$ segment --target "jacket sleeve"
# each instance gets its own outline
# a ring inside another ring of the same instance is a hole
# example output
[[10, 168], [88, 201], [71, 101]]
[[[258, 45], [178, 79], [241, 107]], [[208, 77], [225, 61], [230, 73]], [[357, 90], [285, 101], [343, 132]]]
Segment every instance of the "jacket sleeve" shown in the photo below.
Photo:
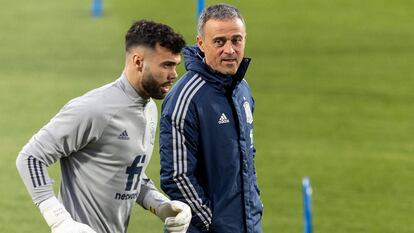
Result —
[[[256, 148], [254, 142], [253, 131], [251, 137], [252, 137], [251, 141], [252, 140], [251, 144], [252, 142], [253, 151], [252, 149], [253, 153], [253, 157], [257, 156], [256, 155]], [[255, 105], [255, 98], [254, 100], [253, 96], [251, 96], [252, 105], [252, 109], [251, 112], [252, 110], [252, 115], [254, 115]]]
[[212, 213], [210, 209], [210, 202], [198, 180], [195, 175], [195, 171], [200, 161], [200, 154], [197, 153], [199, 134], [198, 122], [195, 111], [195, 105], [189, 105], [180, 106], [179, 102], [169, 106], [168, 103], [164, 102], [162, 115], [160, 121], [160, 142], [161, 176], [161, 189], [173, 200], [179, 200], [186, 203], [191, 207], [193, 216], [191, 224], [204, 232], [208, 231], [210, 227], [212, 217]]

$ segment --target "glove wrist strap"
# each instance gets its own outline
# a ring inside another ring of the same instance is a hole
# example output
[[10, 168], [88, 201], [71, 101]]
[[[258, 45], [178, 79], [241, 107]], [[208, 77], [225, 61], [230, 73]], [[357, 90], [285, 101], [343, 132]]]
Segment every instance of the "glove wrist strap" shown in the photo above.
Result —
[[55, 196], [52, 197], [40, 203], [39, 206], [40, 211], [50, 228], [51, 227], [58, 225], [62, 222], [68, 219], [72, 219], [70, 215], [64, 207], [57, 199]]
[[157, 215], [158, 215], [158, 209], [160, 205], [166, 202], [167, 202], [171, 201], [164, 195], [158, 191], [154, 190], [150, 190], [152, 191], [149, 191], [143, 200], [143, 207], [149, 210], [153, 213]]

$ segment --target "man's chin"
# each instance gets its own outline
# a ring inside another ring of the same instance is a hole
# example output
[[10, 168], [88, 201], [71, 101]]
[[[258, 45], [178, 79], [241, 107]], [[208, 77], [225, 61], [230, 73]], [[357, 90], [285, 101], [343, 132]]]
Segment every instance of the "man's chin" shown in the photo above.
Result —
[[238, 69], [226, 69], [221, 72], [219, 72], [225, 75], [232, 75], [236, 74], [237, 70]]
[[161, 100], [165, 98], [166, 94], [160, 94], [158, 95], [159, 94], [151, 96], [153, 99]]
[[229, 65], [227, 66], [221, 67], [220, 71], [219, 72], [225, 75], [232, 75], [236, 74], [238, 67], [235, 65]]
[[159, 100], [164, 99], [167, 93], [166, 93], [159, 91], [158, 92], [154, 92], [150, 93], [150, 96], [151, 98]]

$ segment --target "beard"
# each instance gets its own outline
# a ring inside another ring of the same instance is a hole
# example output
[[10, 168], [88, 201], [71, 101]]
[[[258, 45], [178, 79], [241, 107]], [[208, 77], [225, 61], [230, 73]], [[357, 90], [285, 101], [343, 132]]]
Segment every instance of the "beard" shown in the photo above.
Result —
[[166, 93], [163, 93], [161, 90], [161, 86], [154, 78], [150, 71], [148, 70], [144, 75], [142, 79], [142, 85], [143, 89], [147, 92], [150, 97], [156, 99], [162, 99], [165, 97]]

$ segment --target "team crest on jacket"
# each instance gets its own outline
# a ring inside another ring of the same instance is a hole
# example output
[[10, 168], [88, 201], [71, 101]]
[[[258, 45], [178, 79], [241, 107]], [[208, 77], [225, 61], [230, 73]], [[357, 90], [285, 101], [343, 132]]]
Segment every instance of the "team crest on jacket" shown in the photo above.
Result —
[[150, 141], [151, 145], [154, 145], [155, 138], [156, 128], [154, 121], [151, 120], [149, 127], [150, 127]]
[[251, 110], [249, 102], [245, 101], [243, 104], [243, 105], [245, 112], [246, 117], [246, 121], [248, 124], [252, 124], [253, 120], [253, 116]]

